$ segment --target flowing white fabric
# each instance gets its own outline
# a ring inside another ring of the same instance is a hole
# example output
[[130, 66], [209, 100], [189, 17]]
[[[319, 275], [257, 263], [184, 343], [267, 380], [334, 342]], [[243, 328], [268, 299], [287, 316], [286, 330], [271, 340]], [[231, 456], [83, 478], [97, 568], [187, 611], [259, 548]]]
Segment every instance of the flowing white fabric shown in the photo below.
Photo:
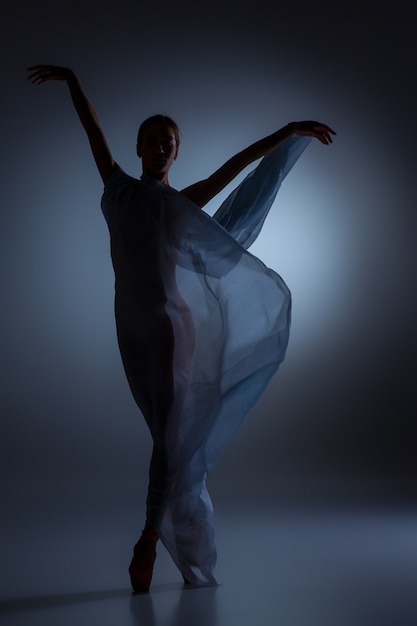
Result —
[[230, 195], [212, 219], [177, 191], [144, 175], [140, 181], [117, 169], [105, 185], [101, 206], [110, 230], [112, 260], [115, 273], [115, 309], [118, 340], [123, 363], [132, 393], [149, 426], [154, 445], [150, 468], [146, 518], [157, 532], [186, 580], [195, 585], [215, 585], [216, 554], [212, 505], [205, 482], [220, 453], [227, 445], [283, 360], [288, 342], [290, 319], [290, 292], [281, 278], [246, 250], [258, 235], [283, 179], [309, 143], [309, 138], [292, 136], [263, 160]]

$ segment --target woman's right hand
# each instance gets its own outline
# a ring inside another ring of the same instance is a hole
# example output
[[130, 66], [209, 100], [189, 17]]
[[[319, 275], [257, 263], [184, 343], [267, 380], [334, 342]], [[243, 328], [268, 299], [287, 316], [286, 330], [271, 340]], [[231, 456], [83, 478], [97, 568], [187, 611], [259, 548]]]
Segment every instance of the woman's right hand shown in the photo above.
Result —
[[74, 72], [69, 68], [52, 65], [35, 65], [26, 69], [32, 73], [26, 78], [34, 84], [41, 84], [47, 81], [51, 80], [68, 81], [75, 76]]

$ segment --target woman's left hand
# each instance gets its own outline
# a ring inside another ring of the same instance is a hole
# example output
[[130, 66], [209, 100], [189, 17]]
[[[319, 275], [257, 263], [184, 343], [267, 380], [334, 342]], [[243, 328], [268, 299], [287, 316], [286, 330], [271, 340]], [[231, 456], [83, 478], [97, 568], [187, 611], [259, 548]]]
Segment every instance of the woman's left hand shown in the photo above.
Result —
[[289, 124], [290, 129], [291, 127], [292, 132], [298, 135], [311, 136], [316, 138], [324, 144], [328, 145], [328, 144], [332, 143], [332, 139], [331, 135], [336, 135], [336, 132], [327, 125], [316, 121], [301, 121], [299, 122], [293, 122]]

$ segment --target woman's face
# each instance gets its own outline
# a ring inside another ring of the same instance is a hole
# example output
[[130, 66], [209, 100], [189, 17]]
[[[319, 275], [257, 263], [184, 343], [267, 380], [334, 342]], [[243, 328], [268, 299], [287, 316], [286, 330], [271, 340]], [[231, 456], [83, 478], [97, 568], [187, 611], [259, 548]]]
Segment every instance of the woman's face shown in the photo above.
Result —
[[151, 125], [146, 129], [140, 144], [137, 147], [137, 154], [142, 160], [143, 171], [155, 178], [162, 181], [166, 180], [169, 169], [179, 153], [174, 131], [171, 127], [165, 124], [156, 123]]

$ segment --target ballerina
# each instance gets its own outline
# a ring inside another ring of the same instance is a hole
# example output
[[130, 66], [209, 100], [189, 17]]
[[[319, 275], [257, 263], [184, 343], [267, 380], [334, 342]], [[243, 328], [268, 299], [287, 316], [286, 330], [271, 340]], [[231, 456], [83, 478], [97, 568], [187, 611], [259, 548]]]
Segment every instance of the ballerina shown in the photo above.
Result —
[[[118, 342], [125, 373], [134, 398], [149, 427], [153, 442], [146, 507], [146, 522], [129, 567], [133, 590], [149, 592], [158, 540], [162, 540], [188, 584], [199, 586], [217, 584], [215, 574], [216, 554], [212, 505], [205, 482], [217, 459], [267, 385], [285, 356], [289, 333], [291, 298], [283, 279], [246, 250], [256, 238], [284, 177], [313, 138], [330, 145], [334, 131], [327, 125], [313, 121], [293, 122], [242, 150], [207, 178], [178, 192], [169, 185], [169, 170], [179, 154], [180, 134], [177, 124], [167, 116], [155, 115], [141, 123], [137, 139], [137, 156], [143, 161], [140, 181], [126, 174], [113, 157], [94, 110], [72, 69], [49, 65], [30, 66], [28, 80], [37, 85], [53, 80], [66, 81], [77, 113], [86, 133], [104, 186], [102, 209], [109, 228], [115, 280], [115, 313]], [[249, 164], [264, 156], [257, 168], [235, 189], [212, 218], [200, 210]]]

